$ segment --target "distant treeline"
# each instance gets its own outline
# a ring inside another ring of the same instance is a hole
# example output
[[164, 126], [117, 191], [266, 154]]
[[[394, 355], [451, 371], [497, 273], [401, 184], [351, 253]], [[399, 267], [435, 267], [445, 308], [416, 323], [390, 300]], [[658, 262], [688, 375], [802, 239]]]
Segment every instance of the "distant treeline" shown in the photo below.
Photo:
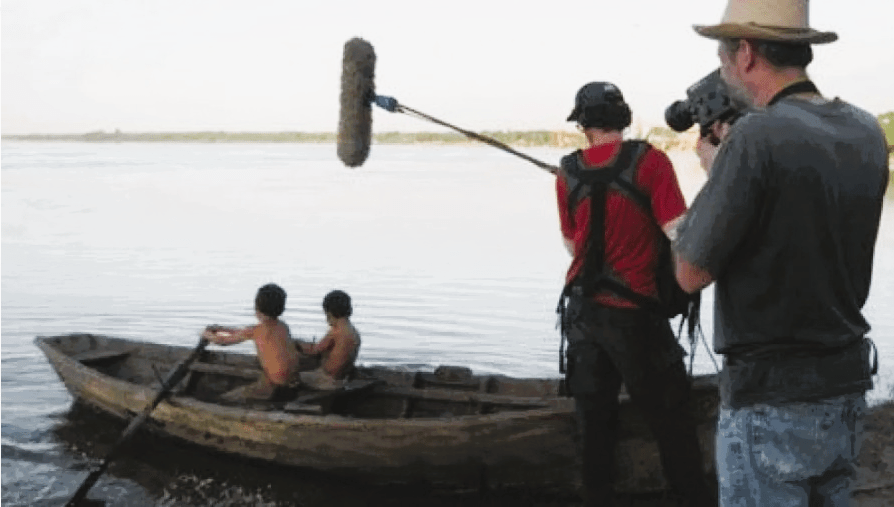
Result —
[[[303, 143], [337, 143], [336, 132], [309, 133], [305, 132], [174, 132], [128, 133], [117, 130], [113, 132], [98, 131], [82, 134], [50, 134], [4, 135], [2, 139], [15, 140], [39, 141], [120, 142], [232, 142]], [[576, 131], [484, 131], [479, 133], [508, 145], [524, 147], [546, 147], [575, 148], [584, 147], [585, 141], [584, 136]], [[373, 134], [373, 142], [383, 144], [449, 144], [478, 143], [461, 134], [453, 132], [384, 132]], [[663, 149], [692, 148], [696, 140], [696, 128], [684, 133], [678, 133], [666, 127], [660, 126], [644, 131], [640, 129], [630, 133], [633, 138], [643, 138]], [[888, 139], [888, 145], [894, 145], [894, 111], [882, 114], [878, 117]]]
[[[4, 135], [4, 140], [41, 141], [102, 142], [141, 142], [268, 143], [337, 143], [336, 133], [278, 132], [166, 132], [132, 133], [118, 131], [112, 132], [97, 131], [83, 134], [48, 134]], [[583, 147], [585, 142], [583, 135], [577, 132], [557, 131], [484, 131], [479, 133], [508, 145], [526, 147], [544, 146], [553, 147]], [[385, 132], [373, 134], [373, 142], [381, 144], [458, 144], [479, 142], [470, 139], [460, 133], [446, 132]], [[669, 149], [687, 135], [680, 135], [666, 128], [659, 127], [651, 130], [646, 136], [655, 143]], [[635, 133], [635, 137], [644, 137], [639, 133]]]

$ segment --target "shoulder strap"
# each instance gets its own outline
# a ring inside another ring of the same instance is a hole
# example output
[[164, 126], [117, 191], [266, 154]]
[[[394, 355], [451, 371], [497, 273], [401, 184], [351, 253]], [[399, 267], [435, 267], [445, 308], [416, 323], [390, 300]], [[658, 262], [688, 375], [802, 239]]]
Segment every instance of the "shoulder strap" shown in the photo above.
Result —
[[573, 152], [562, 157], [560, 163], [560, 167], [565, 174], [566, 178], [571, 179], [575, 178], [578, 171], [577, 162], [577, 156], [583, 150], [577, 150]]
[[567, 197], [567, 207], [568, 215], [573, 217], [574, 210], [579, 202], [587, 195], [587, 190], [579, 177], [580, 170], [579, 163], [579, 159], [581, 155], [581, 149], [564, 156], [561, 160], [560, 167], [566, 179]]
[[628, 141], [631, 145], [635, 147], [635, 154], [633, 158], [633, 162], [623, 169], [618, 176], [612, 183], [612, 188], [620, 192], [640, 206], [647, 214], [651, 215], [651, 199], [636, 185], [636, 179], [638, 172], [639, 163], [645, 153], [649, 150], [650, 146], [646, 141]]
[[616, 180], [633, 162], [638, 156], [636, 147], [632, 142], [626, 141], [621, 144], [621, 148], [614, 162], [609, 166], [591, 170], [583, 169], [584, 164], [582, 152], [576, 152], [578, 165], [577, 176], [584, 184], [600, 183], [609, 184]]
[[647, 149], [649, 145], [642, 141], [624, 141], [614, 163], [610, 166], [596, 170], [584, 169], [583, 153], [581, 149], [562, 157], [560, 166], [565, 175], [568, 192], [568, 212], [572, 217], [575, 208], [582, 200], [590, 195], [592, 184], [598, 182], [606, 184], [632, 198], [641, 206], [650, 209], [649, 199], [635, 185], [636, 170], [640, 159]]

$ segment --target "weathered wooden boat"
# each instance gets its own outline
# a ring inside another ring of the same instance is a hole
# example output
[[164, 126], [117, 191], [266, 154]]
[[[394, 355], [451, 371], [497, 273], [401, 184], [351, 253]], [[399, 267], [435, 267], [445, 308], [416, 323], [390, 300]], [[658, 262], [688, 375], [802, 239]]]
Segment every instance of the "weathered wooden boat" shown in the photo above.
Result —
[[[255, 380], [261, 371], [255, 356], [206, 349], [171, 395], [152, 412], [147, 429], [219, 451], [291, 466], [307, 467], [384, 482], [423, 482], [436, 487], [471, 488], [516, 486], [573, 489], [579, 484], [574, 438], [574, 400], [558, 395], [559, 379], [518, 379], [499, 375], [479, 376], [462, 367], [439, 367], [433, 372], [416, 372], [384, 367], [359, 367], [343, 390], [300, 393], [295, 401], [234, 406], [219, 402], [220, 393]], [[82, 402], [123, 419], [140, 412], [159, 389], [163, 375], [192, 351], [189, 347], [170, 346], [89, 334], [73, 334], [35, 339], [71, 394]], [[657, 451], [649, 429], [623, 393], [617, 458], [617, 489], [624, 491], [655, 491], [666, 487]], [[706, 474], [713, 474], [713, 433], [717, 402], [716, 382], [710, 377], [695, 379], [694, 409], [698, 418]]]

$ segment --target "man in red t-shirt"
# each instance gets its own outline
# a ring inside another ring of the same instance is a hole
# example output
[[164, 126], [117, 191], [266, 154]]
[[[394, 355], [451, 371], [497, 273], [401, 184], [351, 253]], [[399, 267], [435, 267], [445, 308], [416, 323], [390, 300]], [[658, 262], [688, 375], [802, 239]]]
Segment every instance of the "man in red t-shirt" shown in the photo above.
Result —
[[[642, 296], [657, 298], [656, 271], [660, 250], [659, 234], [671, 234], [687, 208], [667, 154], [645, 143], [622, 142], [622, 132], [630, 123], [631, 113], [619, 89], [611, 83], [593, 82], [581, 88], [568, 121], [575, 121], [587, 138], [589, 147], [565, 157], [555, 183], [563, 240], [573, 258], [567, 274], [562, 327], [568, 342], [566, 384], [575, 401], [579, 425], [585, 505], [613, 505], [613, 454], [619, 406], [618, 398], [622, 381], [633, 402], [641, 411], [656, 437], [665, 474], [673, 490], [693, 505], [711, 505], [693, 419], [689, 410], [690, 383], [683, 364], [684, 351], [677, 342], [666, 319], [594, 281], [604, 275]], [[626, 163], [628, 179], [649, 202], [638, 202], [616, 184], [606, 183], [604, 210], [590, 207], [593, 184], [581, 185], [595, 177], [623, 170]], [[592, 217], [603, 221], [603, 239], [590, 234]], [[594, 259], [592, 248], [603, 252]]]

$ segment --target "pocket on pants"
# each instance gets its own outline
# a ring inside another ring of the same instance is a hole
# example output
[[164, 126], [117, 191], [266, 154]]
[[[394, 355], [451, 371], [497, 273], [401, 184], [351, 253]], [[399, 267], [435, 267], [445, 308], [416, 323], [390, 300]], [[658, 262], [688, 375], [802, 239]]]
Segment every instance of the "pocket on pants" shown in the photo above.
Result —
[[779, 482], [799, 481], [820, 476], [829, 471], [849, 470], [858, 450], [854, 445], [855, 427], [853, 419], [855, 413], [848, 404], [818, 403], [799, 403], [783, 407], [763, 407], [754, 409], [749, 418], [749, 434], [751, 458], [754, 469], [761, 475]]

